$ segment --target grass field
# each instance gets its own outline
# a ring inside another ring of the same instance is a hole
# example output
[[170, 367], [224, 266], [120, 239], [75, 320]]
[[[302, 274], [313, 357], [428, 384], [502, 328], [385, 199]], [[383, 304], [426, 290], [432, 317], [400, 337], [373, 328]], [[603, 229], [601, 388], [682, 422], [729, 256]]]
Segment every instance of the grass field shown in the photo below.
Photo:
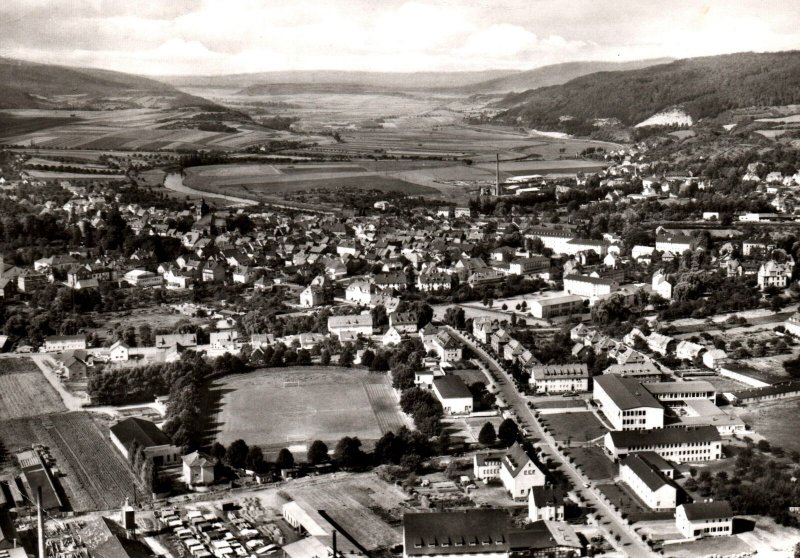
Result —
[[139, 485], [124, 459], [111, 445], [106, 436], [86, 412], [72, 412], [4, 421], [0, 422], [0, 430], [5, 445], [10, 452], [31, 448], [32, 444], [39, 443], [48, 447], [57, 467], [61, 474], [58, 481], [64, 491], [70, 509], [74, 511], [103, 510], [116, 509], [125, 498], [134, 496], [134, 487]]
[[599, 437], [606, 434], [607, 430], [592, 412], [573, 412], [567, 413], [542, 415], [543, 421], [551, 430], [553, 437], [557, 440], [566, 440], [570, 438], [572, 442], [585, 442]]
[[226, 445], [239, 438], [268, 449], [304, 445], [316, 439], [334, 443], [344, 436], [358, 436], [362, 441], [375, 440], [388, 431], [395, 431], [405, 424], [399, 409], [396, 397], [386, 377], [361, 370], [330, 367], [298, 367], [283, 369], [262, 369], [252, 373], [228, 377], [215, 381], [211, 388], [214, 418], [210, 427], [210, 436]]
[[28, 358], [13, 357], [0, 359], [0, 420], [21, 418], [60, 412], [66, 410], [59, 396], [36, 365]]
[[567, 454], [575, 459], [576, 464], [580, 466], [587, 477], [592, 480], [605, 480], [614, 478], [618, 472], [617, 464], [610, 460], [604, 453], [602, 449], [596, 446], [573, 448], [567, 449]]
[[800, 429], [800, 413], [798, 413], [799, 400], [793, 399], [767, 403], [752, 404], [741, 410], [740, 417], [757, 433], [767, 438], [772, 445], [783, 447], [786, 450], [793, 450], [800, 451], [800, 438], [797, 434]]

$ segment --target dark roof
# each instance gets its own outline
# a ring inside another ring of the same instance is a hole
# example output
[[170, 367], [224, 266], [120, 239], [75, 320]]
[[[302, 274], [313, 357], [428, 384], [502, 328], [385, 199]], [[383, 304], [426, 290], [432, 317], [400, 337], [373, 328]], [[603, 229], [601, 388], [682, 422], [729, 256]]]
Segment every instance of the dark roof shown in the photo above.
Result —
[[508, 550], [507, 534], [509, 526], [509, 517], [505, 511], [497, 509], [471, 509], [462, 511], [436, 513], [406, 513], [403, 518], [404, 530], [404, 545], [405, 553], [410, 556], [421, 555], [430, 555], [504, 552]]
[[570, 280], [576, 281], [598, 285], [612, 285], [619, 282], [615, 280], [607, 278], [599, 277], [595, 277], [583, 275], [567, 275], [563, 277], [563, 281]]
[[509, 549], [516, 551], [543, 551], [567, 548], [582, 549], [582, 543], [571, 526], [565, 522], [543, 521], [537, 521], [522, 529], [513, 530], [508, 532], [509, 544]]
[[545, 486], [535, 486], [531, 488], [530, 496], [537, 507], [548, 506], [564, 506], [564, 495], [562, 491], [556, 488]]
[[662, 405], [646, 390], [642, 387], [641, 383], [633, 379], [624, 378], [613, 374], [597, 376], [594, 380], [595, 386], [600, 386], [621, 410], [627, 410], [641, 407], [658, 408], [662, 408]]
[[717, 519], [722, 518], [728, 518], [733, 516], [733, 512], [728, 501], [713, 501], [711, 502], [704, 502], [685, 504], [683, 506], [687, 519], [694, 521], [695, 520]]
[[459, 376], [451, 375], [434, 378], [433, 383], [439, 393], [444, 398], [472, 398], [472, 394], [464, 382]]
[[613, 431], [609, 433], [615, 447], [622, 448], [633, 446], [642, 446], [646, 447], [670, 444], [693, 443], [706, 443], [722, 440], [716, 426], [702, 426], [695, 428], [673, 428], [642, 430], [620, 431]]
[[152, 422], [144, 419], [134, 417], [123, 420], [112, 426], [110, 430], [123, 445], [126, 449], [135, 441], [143, 448], [172, 444], [172, 440]]
[[621, 465], [629, 467], [636, 476], [652, 491], [656, 491], [666, 485], [676, 486], [661, 474], [658, 470], [643, 459], [640, 458], [638, 454], [632, 454], [621, 460]]

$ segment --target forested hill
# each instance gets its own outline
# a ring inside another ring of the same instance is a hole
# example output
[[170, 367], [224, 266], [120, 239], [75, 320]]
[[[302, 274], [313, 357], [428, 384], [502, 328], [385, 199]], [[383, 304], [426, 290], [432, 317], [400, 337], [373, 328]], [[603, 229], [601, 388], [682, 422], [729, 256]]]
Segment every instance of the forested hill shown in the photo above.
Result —
[[134, 108], [139, 107], [168, 108], [214, 105], [210, 101], [184, 93], [167, 84], [149, 78], [111, 71], [43, 64], [5, 58], [0, 58], [0, 108], [52, 108], [59, 109]]
[[663, 110], [680, 106], [694, 119], [716, 116], [725, 110], [753, 106], [800, 104], [800, 50], [776, 53], [743, 53], [681, 60], [638, 70], [596, 73], [578, 78], [561, 85], [508, 95], [498, 102], [498, 107], [504, 110], [494, 118], [500, 122], [581, 133], [591, 129], [593, 120], [597, 118], [618, 118], [624, 125], [633, 126]]

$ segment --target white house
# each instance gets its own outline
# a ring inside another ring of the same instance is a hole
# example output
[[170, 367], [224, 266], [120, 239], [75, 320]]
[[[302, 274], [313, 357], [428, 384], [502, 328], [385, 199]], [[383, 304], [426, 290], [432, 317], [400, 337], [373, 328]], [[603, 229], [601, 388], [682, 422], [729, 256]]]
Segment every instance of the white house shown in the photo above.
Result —
[[663, 271], [659, 270], [653, 275], [651, 284], [652, 290], [666, 300], [671, 300], [673, 287], [671, 283], [667, 280], [666, 275]]
[[703, 364], [710, 369], [714, 369], [718, 367], [721, 363], [721, 361], [725, 360], [727, 356], [726, 352], [720, 349], [712, 349], [705, 352], [702, 357]]
[[462, 360], [462, 348], [460, 343], [446, 330], [442, 328], [438, 333], [431, 341], [432, 348], [436, 351], [441, 361], [445, 363], [456, 362]]
[[764, 289], [771, 287], [783, 288], [787, 287], [792, 276], [794, 267], [794, 261], [788, 255], [786, 261], [781, 263], [775, 261], [771, 259], [760, 266], [757, 276], [757, 280], [759, 288]]
[[117, 340], [109, 349], [109, 360], [112, 362], [125, 362], [129, 360], [130, 356], [130, 351], [128, 346], [124, 342]]
[[402, 341], [403, 337], [394, 326], [390, 326], [386, 333], [382, 336], [382, 344], [385, 346], [395, 345], [399, 345]]
[[432, 388], [434, 394], [442, 405], [445, 414], [450, 415], [462, 415], [471, 413], [474, 405], [472, 394], [464, 382], [460, 377], [452, 375], [438, 377], [433, 379]]
[[659, 428], [664, 427], [664, 410], [662, 406], [637, 380], [621, 377], [614, 374], [605, 374], [594, 379], [593, 399], [598, 403], [607, 419], [611, 422], [615, 430], [641, 430]]
[[182, 457], [183, 467], [183, 480], [187, 486], [204, 486], [213, 484], [215, 480], [214, 467], [214, 463], [211, 458], [197, 451]]
[[300, 294], [299, 300], [302, 307], [310, 308], [322, 304], [324, 301], [323, 289], [317, 286], [309, 285]]
[[525, 451], [519, 443], [515, 443], [501, 459], [500, 479], [506, 489], [515, 500], [527, 498], [531, 488], [535, 486], [544, 486], [546, 481], [545, 474], [538, 465]]
[[533, 486], [529, 492], [528, 507], [528, 518], [530, 522], [541, 521], [563, 521], [565, 509], [563, 493], [558, 489], [551, 487], [545, 487]]
[[733, 534], [733, 520], [734, 516], [729, 502], [722, 500], [717, 501], [688, 503], [677, 507], [675, 514], [676, 526], [683, 536], [687, 538], [706, 536], [728, 536]]
[[475, 478], [480, 480], [487, 484], [492, 481], [500, 478], [500, 470], [502, 458], [502, 454], [498, 453], [475, 453], [473, 460], [473, 470]]
[[352, 282], [346, 289], [345, 294], [345, 298], [348, 302], [352, 302], [361, 305], [370, 305], [371, 295], [375, 292], [375, 288], [368, 281], [362, 280]]

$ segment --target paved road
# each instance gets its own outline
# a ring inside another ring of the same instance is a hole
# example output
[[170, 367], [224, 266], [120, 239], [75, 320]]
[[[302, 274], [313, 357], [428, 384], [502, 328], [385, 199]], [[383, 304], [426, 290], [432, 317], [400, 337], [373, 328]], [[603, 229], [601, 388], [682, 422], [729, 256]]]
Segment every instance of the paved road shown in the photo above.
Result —
[[539, 438], [539, 445], [542, 450], [543, 455], [560, 464], [560, 468], [591, 507], [596, 510], [598, 518], [596, 522], [600, 528], [609, 533], [619, 534], [621, 538], [618, 543], [611, 535], [608, 540], [621, 552], [629, 556], [658, 556], [642, 541], [640, 536], [634, 532], [633, 528], [622, 521], [600, 497], [599, 493], [595, 487], [584, 488], [585, 481], [578, 471], [555, 449], [555, 440], [541, 429], [527, 404], [527, 399], [518, 392], [510, 375], [505, 372], [498, 362], [471, 337], [446, 326], [454, 335], [475, 352], [488, 366], [495, 379], [495, 383], [509, 408], [513, 410], [521, 427], [526, 429], [529, 434]]

